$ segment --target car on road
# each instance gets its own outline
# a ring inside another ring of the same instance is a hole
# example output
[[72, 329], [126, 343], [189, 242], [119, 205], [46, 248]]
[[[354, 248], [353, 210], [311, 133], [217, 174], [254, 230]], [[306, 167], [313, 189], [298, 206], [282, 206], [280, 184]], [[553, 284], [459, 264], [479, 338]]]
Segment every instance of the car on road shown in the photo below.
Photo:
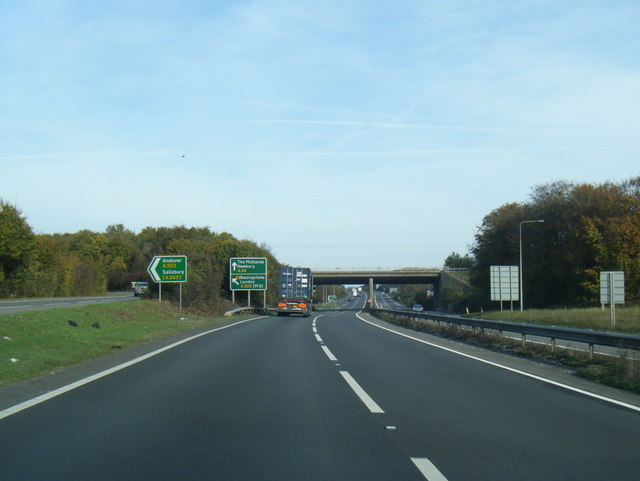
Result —
[[147, 282], [135, 282], [133, 286], [134, 294], [135, 297], [143, 295], [148, 292], [149, 288]]
[[417, 312], [422, 312], [423, 310], [423, 306], [420, 304], [417, 304], [413, 305], [412, 309]]

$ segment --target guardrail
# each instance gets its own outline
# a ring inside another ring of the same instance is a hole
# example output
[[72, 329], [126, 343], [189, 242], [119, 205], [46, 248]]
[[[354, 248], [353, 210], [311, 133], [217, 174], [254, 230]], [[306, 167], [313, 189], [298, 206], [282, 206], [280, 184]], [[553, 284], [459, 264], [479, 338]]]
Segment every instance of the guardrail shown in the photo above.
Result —
[[383, 267], [379, 266], [375, 267], [364, 267], [360, 266], [356, 267], [338, 267], [334, 266], [332, 267], [312, 267], [310, 268], [312, 272], [340, 272], [344, 271], [351, 272], [385, 272], [389, 271], [396, 272], [408, 272], [439, 271], [468, 271], [468, 268], [457, 268], [442, 266], [444, 267], [396, 267]]
[[457, 316], [439, 315], [431, 313], [392, 310], [388, 309], [375, 309], [371, 311], [394, 316], [420, 319], [442, 323], [468, 326], [474, 329], [480, 329], [482, 334], [486, 330], [498, 331], [501, 336], [503, 331], [522, 334], [522, 343], [525, 344], [527, 335], [550, 338], [553, 351], [556, 347], [556, 340], [562, 340], [587, 344], [590, 359], [594, 357], [593, 346], [604, 346], [627, 350], [640, 351], [640, 336], [617, 333], [563, 327], [526, 324]]
[[246, 313], [261, 314], [268, 314], [277, 310], [274, 308], [252, 307], [240, 307], [228, 311], [224, 313], [224, 316], [229, 317], [235, 315], [233, 314], [238, 314], [246, 312]]

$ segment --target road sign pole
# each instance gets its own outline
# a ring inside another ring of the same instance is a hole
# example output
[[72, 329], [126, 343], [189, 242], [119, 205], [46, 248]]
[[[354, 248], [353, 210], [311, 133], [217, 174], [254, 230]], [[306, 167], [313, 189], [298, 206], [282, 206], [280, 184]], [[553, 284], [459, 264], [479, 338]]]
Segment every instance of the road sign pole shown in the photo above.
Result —
[[615, 294], [614, 277], [614, 273], [610, 272], [608, 275], [609, 279], [609, 290], [610, 306], [611, 310], [610, 313], [611, 327], [615, 327], [616, 320], [615, 305]]
[[180, 283], [179, 286], [179, 309], [182, 310], [182, 283]]
[[162, 283], [160, 283], [159, 286], [159, 297], [158, 301], [161, 302], [161, 295]]

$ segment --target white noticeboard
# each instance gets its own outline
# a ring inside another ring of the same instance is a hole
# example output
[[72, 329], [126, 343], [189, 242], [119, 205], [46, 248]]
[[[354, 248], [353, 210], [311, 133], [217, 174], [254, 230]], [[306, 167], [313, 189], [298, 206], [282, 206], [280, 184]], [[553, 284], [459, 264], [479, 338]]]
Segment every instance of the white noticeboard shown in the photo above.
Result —
[[491, 301], [519, 301], [519, 270], [518, 266], [490, 266], [490, 281]]
[[600, 273], [600, 300], [601, 304], [625, 304], [625, 286], [624, 271], [604, 271]]
[[611, 313], [610, 317], [611, 321], [611, 326], [614, 327], [616, 322], [615, 304], [625, 304], [625, 294], [624, 271], [602, 271], [600, 274], [600, 301], [603, 309], [606, 304], [610, 304], [611, 309]]

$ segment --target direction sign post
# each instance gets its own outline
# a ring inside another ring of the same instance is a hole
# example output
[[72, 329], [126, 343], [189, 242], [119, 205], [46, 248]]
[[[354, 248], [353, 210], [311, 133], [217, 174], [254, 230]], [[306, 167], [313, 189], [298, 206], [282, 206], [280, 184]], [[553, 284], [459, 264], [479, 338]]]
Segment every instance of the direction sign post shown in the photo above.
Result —
[[232, 299], [235, 303], [235, 291], [248, 291], [249, 306], [250, 308], [250, 297], [251, 291], [263, 291], [263, 297], [266, 308], [267, 272], [267, 259], [263, 257], [231, 257], [229, 261], [230, 282], [229, 283], [232, 294]]
[[159, 301], [161, 301], [161, 289], [162, 283], [180, 283], [180, 309], [182, 309], [182, 283], [187, 281], [187, 255], [171, 255], [169, 256], [154, 256], [147, 269], [147, 270], [153, 281], [159, 284]]
[[181, 283], [187, 281], [187, 255], [175, 255], [173, 256], [155, 256], [149, 265], [147, 270], [154, 282], [159, 283]]

